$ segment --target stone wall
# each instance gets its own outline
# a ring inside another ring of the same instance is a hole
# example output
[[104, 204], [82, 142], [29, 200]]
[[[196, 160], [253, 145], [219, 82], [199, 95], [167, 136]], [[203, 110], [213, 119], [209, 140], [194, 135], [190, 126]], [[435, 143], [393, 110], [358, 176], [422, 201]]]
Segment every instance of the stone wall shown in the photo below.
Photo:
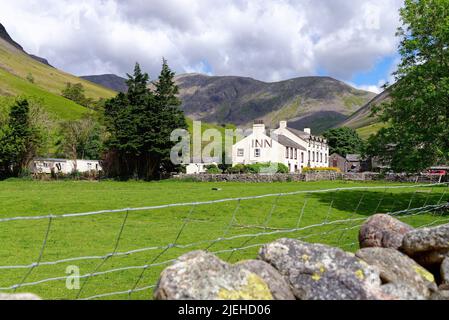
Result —
[[[348, 181], [381, 181], [419, 183], [439, 183], [439, 176], [410, 176], [398, 174], [385, 175], [381, 175], [377, 173], [368, 172], [362, 173], [347, 173], [323, 172], [315, 172], [317, 173], [295, 174], [276, 174], [272, 175], [252, 174], [209, 174], [189, 175], [183, 174], [172, 177], [175, 179], [186, 181], [209, 182], [245, 182], [247, 183], [294, 182], [306, 181], [304, 182], [319, 181], [339, 180]], [[442, 179], [441, 182], [447, 181], [447, 179]]]
[[416, 229], [388, 215], [373, 215], [363, 224], [359, 234], [360, 249], [355, 254], [327, 245], [302, 242], [296, 239], [283, 239], [261, 246], [259, 253], [253, 260], [246, 260], [236, 264], [230, 264], [205, 251], [194, 251], [181, 256], [162, 272], [153, 296], [159, 300], [335, 300], [449, 300], [449, 224], [430, 228]]

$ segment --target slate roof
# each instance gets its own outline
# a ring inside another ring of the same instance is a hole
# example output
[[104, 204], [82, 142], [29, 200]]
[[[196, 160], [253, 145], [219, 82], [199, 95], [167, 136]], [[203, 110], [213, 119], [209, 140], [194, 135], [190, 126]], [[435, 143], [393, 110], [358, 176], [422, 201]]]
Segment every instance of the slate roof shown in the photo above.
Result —
[[357, 154], [348, 154], [346, 158], [348, 161], [353, 162], [357, 162], [361, 161], [361, 155]]
[[306, 151], [306, 149], [302, 146], [285, 136], [283, 135], [277, 135], [272, 137], [274, 138], [272, 139], [277, 139], [277, 140], [280, 144], [284, 146], [289, 147], [295, 148], [304, 151]]
[[324, 141], [324, 138], [314, 136], [303, 131], [291, 128], [287, 128], [287, 130], [294, 134], [298, 137], [307, 141], [307, 140], [312, 139], [316, 141], [320, 141], [320, 142]]

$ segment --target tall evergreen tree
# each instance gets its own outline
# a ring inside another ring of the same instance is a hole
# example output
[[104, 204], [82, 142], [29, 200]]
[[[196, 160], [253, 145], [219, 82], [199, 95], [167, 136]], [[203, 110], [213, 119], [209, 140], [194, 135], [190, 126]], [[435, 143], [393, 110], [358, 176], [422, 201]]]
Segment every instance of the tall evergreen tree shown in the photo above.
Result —
[[159, 137], [155, 142], [155, 150], [160, 163], [155, 165], [162, 166], [162, 170], [168, 172], [180, 169], [176, 166], [174, 166], [170, 160], [170, 150], [174, 145], [170, 138], [172, 131], [176, 129], [187, 129], [187, 125], [185, 116], [180, 107], [182, 103], [178, 97], [179, 89], [174, 80], [175, 74], [169, 67], [166, 59], [164, 57], [162, 64], [162, 69], [155, 86], [156, 104], [158, 108], [159, 116], [156, 120], [157, 122], [161, 123], [161, 129], [158, 133]]
[[0, 171], [2, 176], [17, 176], [24, 170], [35, 155], [39, 144], [40, 138], [39, 133], [33, 128], [29, 117], [30, 107], [28, 102], [25, 98], [21, 100], [17, 100], [10, 110], [8, 123], [0, 131]]
[[106, 102], [105, 107], [105, 120], [107, 129], [110, 135], [107, 145], [109, 151], [106, 157], [106, 169], [110, 175], [126, 178], [137, 177], [143, 179], [157, 179], [165, 168], [170, 167], [168, 160], [173, 143], [170, 139], [171, 132], [177, 128], [187, 128], [184, 115], [179, 108], [180, 102], [176, 96], [178, 89], [174, 82], [174, 74], [169, 68], [166, 61], [164, 60], [161, 74], [158, 80], [154, 85], [155, 91], [149, 89], [149, 75], [142, 72], [140, 66], [136, 64], [133, 75], [128, 75], [129, 79], [127, 83], [129, 89], [126, 94], [121, 93], [116, 97]]

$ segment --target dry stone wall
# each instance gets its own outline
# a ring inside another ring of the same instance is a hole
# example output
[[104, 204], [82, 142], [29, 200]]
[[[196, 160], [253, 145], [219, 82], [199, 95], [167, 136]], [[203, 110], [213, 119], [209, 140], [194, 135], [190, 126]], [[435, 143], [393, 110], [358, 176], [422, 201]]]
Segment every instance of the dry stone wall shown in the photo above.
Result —
[[[179, 258], [174, 264], [163, 271], [155, 292], [155, 299], [194, 299], [227, 300], [232, 299], [255, 300], [267, 299], [284, 300], [294, 299], [303, 300], [449, 300], [449, 224], [431, 228], [415, 229], [388, 215], [377, 215], [366, 221], [360, 230], [360, 250], [354, 254], [340, 249], [321, 244], [314, 244], [286, 238], [262, 246], [256, 259], [232, 265], [221, 260], [212, 254], [202, 251], [194, 251]], [[438, 257], [429, 269], [427, 264], [421, 264], [422, 254]]]

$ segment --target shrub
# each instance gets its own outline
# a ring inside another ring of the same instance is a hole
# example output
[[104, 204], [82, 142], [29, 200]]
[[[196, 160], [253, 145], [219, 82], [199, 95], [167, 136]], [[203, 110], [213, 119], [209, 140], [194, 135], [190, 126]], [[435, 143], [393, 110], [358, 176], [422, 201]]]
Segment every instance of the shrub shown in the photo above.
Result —
[[28, 73], [27, 77], [26, 78], [28, 82], [29, 80], [29, 82], [34, 84], [35, 80], [34, 79], [34, 75], [33, 77], [32, 73]]
[[341, 173], [341, 170], [338, 168], [332, 167], [314, 168], [306, 167], [303, 169], [303, 173], [320, 172], [330, 172]]
[[289, 173], [289, 168], [285, 165], [281, 163], [278, 163], [277, 166], [278, 166], [277, 169], [277, 173], [280, 173], [285, 174]]
[[217, 165], [208, 165], [210, 166], [206, 166], [207, 173], [210, 174], [222, 174], [222, 172], [218, 167]]
[[226, 172], [232, 174], [243, 174], [248, 172], [248, 170], [247, 166], [240, 164], [238, 164], [234, 166], [227, 169]]
[[263, 173], [267, 174], [288, 173], [289, 171], [288, 167], [281, 163], [256, 163], [258, 164], [245, 165], [239, 164], [227, 170], [228, 173], [239, 174], [246, 173], [255, 174], [259, 174]]

